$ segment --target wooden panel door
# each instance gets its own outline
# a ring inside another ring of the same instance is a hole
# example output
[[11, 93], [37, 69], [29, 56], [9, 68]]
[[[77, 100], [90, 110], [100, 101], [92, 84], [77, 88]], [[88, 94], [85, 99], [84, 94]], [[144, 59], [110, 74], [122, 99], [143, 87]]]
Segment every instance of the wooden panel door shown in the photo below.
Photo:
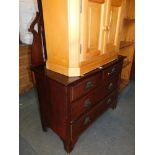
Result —
[[121, 0], [101, 0], [85, 0], [81, 1], [81, 8], [80, 21], [81, 25], [80, 38], [80, 43], [81, 55], [80, 59], [81, 61], [85, 61], [97, 56], [104, 54], [108, 52], [115, 52], [117, 44], [118, 36], [121, 11]]
[[106, 16], [105, 21], [103, 27], [103, 34], [102, 49], [103, 53], [114, 52], [118, 52], [119, 38], [119, 34], [121, 18], [122, 8], [122, 0], [108, 0], [106, 6], [107, 4], [106, 11]]

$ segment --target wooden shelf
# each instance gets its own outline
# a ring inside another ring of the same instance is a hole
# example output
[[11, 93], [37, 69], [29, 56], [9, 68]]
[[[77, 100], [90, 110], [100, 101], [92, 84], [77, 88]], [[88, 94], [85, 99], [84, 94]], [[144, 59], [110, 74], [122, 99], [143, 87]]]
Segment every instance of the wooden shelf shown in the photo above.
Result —
[[124, 18], [124, 21], [127, 22], [135, 22], [135, 19], [133, 18]]
[[120, 91], [128, 85], [128, 80], [122, 79], [121, 78], [119, 90]]
[[124, 68], [130, 64], [131, 64], [131, 62], [127, 57], [125, 60], [124, 58], [123, 64], [123, 68]]
[[134, 44], [134, 42], [126, 41], [121, 41], [120, 44], [120, 49], [130, 46]]

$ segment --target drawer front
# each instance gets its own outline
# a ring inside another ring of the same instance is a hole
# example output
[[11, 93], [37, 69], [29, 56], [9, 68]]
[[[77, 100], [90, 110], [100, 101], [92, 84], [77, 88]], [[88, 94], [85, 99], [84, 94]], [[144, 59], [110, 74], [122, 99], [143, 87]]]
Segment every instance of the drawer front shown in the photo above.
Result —
[[88, 94], [75, 102], [71, 104], [71, 119], [72, 121], [76, 119], [82, 114], [89, 110], [99, 101], [106, 95], [104, 87], [99, 87], [92, 91]]
[[78, 120], [72, 124], [71, 125], [72, 135], [72, 139], [76, 139], [85, 129], [89, 127], [89, 125], [93, 123], [98, 117], [100, 115], [105, 111], [106, 111], [108, 107], [110, 107], [114, 102], [115, 104], [116, 100], [117, 92], [116, 91], [110, 95], [100, 102], [89, 112], [83, 116]]
[[108, 68], [102, 72], [102, 79], [106, 82], [112, 81], [110, 80], [112, 79], [120, 74], [122, 66], [122, 63], [117, 63], [119, 64], [116, 64]]
[[118, 82], [119, 76], [116, 76], [116, 77], [112, 79], [108, 82], [106, 82], [104, 83], [105, 87], [105, 91], [106, 95], [110, 94], [110, 93], [118, 88]]
[[101, 78], [101, 76], [98, 72], [98, 74], [95, 74], [95, 75], [83, 80], [83, 81], [80, 82], [71, 87], [71, 101], [72, 101], [87, 93], [93, 89], [100, 84], [99, 83], [99, 82]]

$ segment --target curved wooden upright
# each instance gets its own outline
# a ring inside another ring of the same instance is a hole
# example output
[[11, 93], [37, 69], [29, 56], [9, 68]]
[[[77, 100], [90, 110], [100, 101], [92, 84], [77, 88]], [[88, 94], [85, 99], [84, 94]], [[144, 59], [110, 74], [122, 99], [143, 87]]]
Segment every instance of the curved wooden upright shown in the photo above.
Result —
[[[39, 12], [36, 12], [36, 15], [33, 21], [30, 26], [29, 31], [32, 32], [33, 36], [32, 48], [31, 59], [31, 63], [32, 67], [36, 67], [38, 66], [45, 65], [47, 58], [46, 45], [44, 29], [44, 24], [42, 12], [42, 5], [41, 0], [37, 0], [38, 2], [38, 8]], [[37, 30], [36, 31], [35, 26], [37, 26]]]

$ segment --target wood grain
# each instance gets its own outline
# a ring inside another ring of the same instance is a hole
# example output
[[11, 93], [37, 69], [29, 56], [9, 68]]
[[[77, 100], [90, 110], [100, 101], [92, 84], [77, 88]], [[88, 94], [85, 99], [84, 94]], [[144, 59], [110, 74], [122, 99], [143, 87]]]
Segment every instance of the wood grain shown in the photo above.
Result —
[[132, 63], [133, 65], [133, 59], [135, 51], [135, 17], [135, 0], [125, 0], [125, 2], [123, 4], [123, 16], [124, 20], [122, 21], [122, 25], [121, 30], [122, 28], [122, 33], [120, 35], [121, 40], [120, 45], [120, 49], [119, 54], [120, 54], [127, 57], [123, 64], [123, 67], [121, 77], [122, 78], [121, 83], [121, 89], [123, 89], [128, 83], [130, 78]]
[[[76, 78], [69, 77], [50, 71], [47, 72], [46, 68], [42, 66], [36, 67], [31, 68], [35, 75], [37, 92], [38, 93], [40, 116], [43, 130], [47, 132], [47, 128], [51, 129], [60, 137], [64, 144], [64, 147], [67, 153], [71, 152], [78, 139], [83, 132], [102, 114], [109, 108], [116, 108], [117, 103], [118, 89], [118, 79], [120, 76], [122, 63], [124, 58], [122, 55], [117, 60], [102, 66], [102, 68], [95, 71], [91, 72], [84, 76]], [[83, 104], [83, 100], [90, 98], [94, 103], [94, 105], [85, 111], [84, 109], [79, 106]], [[120, 66], [116, 72], [114, 77], [112, 76], [107, 76], [108, 80], [106, 80], [104, 75], [105, 71], [112, 71], [115, 66]], [[91, 80], [94, 84], [93, 87], [86, 87]], [[111, 83], [112, 83], [114, 87], [110, 87]], [[77, 106], [73, 106], [74, 104], [79, 105]], [[71, 92], [75, 92], [75, 95]], [[74, 113], [72, 109], [74, 107]], [[72, 120], [76, 117], [76, 120]], [[88, 88], [93, 88], [91, 89], [88, 90]], [[79, 96], [74, 97], [78, 94]], [[71, 96], [73, 96], [73, 101]]]
[[47, 56], [48, 58], [46, 64], [47, 69], [72, 77], [75, 76], [79, 76], [97, 68], [98, 67], [117, 58], [118, 52], [117, 50], [119, 45], [119, 36], [122, 8], [122, 0], [106, 0], [102, 1], [98, 0], [93, 1], [87, 0], [81, 0], [83, 1], [75, 0], [65, 0], [63, 1], [59, 0], [42, 0], [43, 12], [45, 33], [47, 50]]
[[27, 45], [20, 45], [19, 48], [19, 93], [22, 94], [33, 88], [33, 84], [32, 75], [30, 70], [31, 56], [31, 46]]

